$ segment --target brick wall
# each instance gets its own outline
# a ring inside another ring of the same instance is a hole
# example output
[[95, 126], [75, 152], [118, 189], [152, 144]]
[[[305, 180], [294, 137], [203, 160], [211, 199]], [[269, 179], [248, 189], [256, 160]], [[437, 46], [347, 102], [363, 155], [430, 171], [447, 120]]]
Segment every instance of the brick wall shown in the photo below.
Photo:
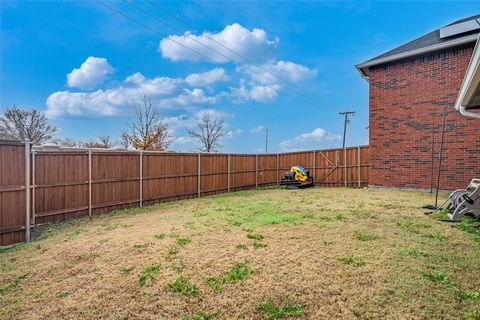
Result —
[[[443, 164], [443, 171], [440, 181], [441, 189], [464, 188], [472, 177], [480, 177], [480, 120], [461, 116], [453, 107], [473, 50], [473, 46], [443, 52], [428, 56], [371, 68], [369, 72], [370, 82], [370, 185], [390, 187], [421, 188], [430, 189], [432, 174], [431, 166], [432, 136], [435, 139], [433, 181], [435, 186], [441, 133], [442, 113], [446, 105], [447, 111]], [[436, 132], [432, 135], [432, 126], [434, 126]]]

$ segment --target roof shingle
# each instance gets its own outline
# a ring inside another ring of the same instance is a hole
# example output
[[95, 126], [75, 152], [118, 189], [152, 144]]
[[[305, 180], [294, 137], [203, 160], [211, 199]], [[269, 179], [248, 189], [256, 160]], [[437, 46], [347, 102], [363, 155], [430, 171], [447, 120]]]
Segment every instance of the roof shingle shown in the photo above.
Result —
[[[479, 32], [479, 30], [476, 30], [447, 38], [440, 38], [440, 28], [431, 32], [409, 42], [366, 61], [363, 64], [373, 61], [377, 59], [383, 58], [410, 51], [446, 42], [458, 37], [465, 36], [470, 34], [474, 34]], [[467, 21], [480, 18], [480, 14], [476, 15], [455, 21], [447, 25], [448, 26]]]

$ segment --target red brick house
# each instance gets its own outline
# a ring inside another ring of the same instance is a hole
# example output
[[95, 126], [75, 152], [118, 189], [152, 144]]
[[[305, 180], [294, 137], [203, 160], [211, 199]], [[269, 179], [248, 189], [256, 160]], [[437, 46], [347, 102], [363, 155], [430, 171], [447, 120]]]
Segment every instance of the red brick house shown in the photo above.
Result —
[[478, 74], [479, 54], [473, 54], [477, 42], [480, 31], [480, 14], [454, 22], [356, 66], [364, 78], [369, 82], [370, 174], [370, 186], [430, 189], [436, 182], [442, 123], [442, 113], [446, 110], [446, 119], [440, 188], [446, 190], [466, 187], [471, 178], [480, 176], [480, 119], [462, 116], [453, 106], [459, 107], [461, 99], [465, 100], [465, 93], [470, 94], [467, 108], [461, 108], [464, 113], [479, 106], [480, 98], [471, 92], [479, 93], [480, 87], [469, 82], [466, 75]]

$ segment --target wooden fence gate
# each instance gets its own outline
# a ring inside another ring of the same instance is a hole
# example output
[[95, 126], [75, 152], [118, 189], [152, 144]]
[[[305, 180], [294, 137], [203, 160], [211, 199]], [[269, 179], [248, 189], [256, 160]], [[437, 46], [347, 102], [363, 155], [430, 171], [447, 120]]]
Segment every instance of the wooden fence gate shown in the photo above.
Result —
[[313, 176], [315, 185], [333, 187], [338, 186], [363, 187], [368, 185], [368, 146], [354, 147], [342, 149], [319, 150], [274, 154], [242, 154], [186, 153], [91, 149], [60, 149], [30, 148], [30, 143], [0, 141], [0, 246], [29, 241], [31, 226], [97, 214], [123, 208], [152, 204], [157, 202], [196, 197], [217, 193], [270, 185], [278, 185], [284, 173], [294, 165], [301, 165], [309, 169]]

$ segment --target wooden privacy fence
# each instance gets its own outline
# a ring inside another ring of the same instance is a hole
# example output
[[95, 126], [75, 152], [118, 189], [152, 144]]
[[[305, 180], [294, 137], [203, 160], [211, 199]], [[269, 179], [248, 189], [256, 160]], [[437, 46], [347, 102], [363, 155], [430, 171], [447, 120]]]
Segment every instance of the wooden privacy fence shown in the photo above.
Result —
[[368, 146], [274, 154], [237, 154], [181, 153], [91, 149], [63, 149], [49, 150], [42, 148], [31, 148], [29, 143], [0, 141], [0, 246], [30, 240], [30, 227], [50, 222], [54, 222], [124, 208], [184, 198], [199, 197], [203, 195], [269, 185], [278, 185], [285, 172], [293, 165], [302, 165], [311, 171], [316, 185], [361, 187], [368, 186]]

